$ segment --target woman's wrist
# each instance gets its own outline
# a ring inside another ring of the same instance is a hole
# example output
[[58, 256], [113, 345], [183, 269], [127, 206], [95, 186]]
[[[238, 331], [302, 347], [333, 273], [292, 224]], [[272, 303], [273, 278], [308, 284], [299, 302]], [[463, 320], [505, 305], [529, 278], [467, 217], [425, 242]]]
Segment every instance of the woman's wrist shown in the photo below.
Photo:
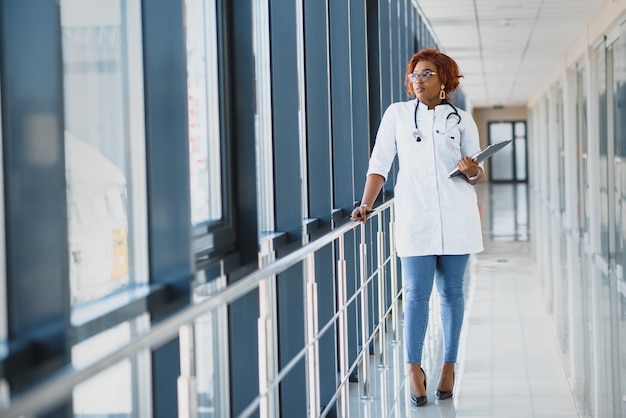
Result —
[[473, 181], [477, 180], [480, 176], [481, 172], [481, 168], [479, 167], [478, 166], [476, 175], [472, 176], [465, 175], [468, 181]]

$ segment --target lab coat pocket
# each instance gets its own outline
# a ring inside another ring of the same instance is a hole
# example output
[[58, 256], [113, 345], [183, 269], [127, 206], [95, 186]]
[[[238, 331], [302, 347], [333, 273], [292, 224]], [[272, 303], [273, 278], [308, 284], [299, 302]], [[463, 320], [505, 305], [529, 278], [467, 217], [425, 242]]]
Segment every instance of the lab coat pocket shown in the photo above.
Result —
[[458, 127], [455, 127], [447, 131], [437, 131], [439, 142], [442, 146], [440, 147], [446, 156], [448, 160], [448, 164], [451, 168], [455, 167], [458, 162], [462, 157], [461, 148], [461, 135], [460, 131]]

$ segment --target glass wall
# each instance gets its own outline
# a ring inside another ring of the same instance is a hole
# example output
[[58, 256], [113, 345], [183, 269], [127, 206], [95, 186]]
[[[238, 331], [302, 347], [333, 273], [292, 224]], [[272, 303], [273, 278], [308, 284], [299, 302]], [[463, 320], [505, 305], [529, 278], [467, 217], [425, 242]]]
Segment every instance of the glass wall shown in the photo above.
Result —
[[[43, 64], [63, 71], [43, 85], [53, 93], [37, 96], [39, 103], [21, 103], [23, 88], [8, 101], [5, 117], [18, 107], [29, 117], [53, 106], [58, 136], [42, 135], [66, 155], [49, 172], [61, 186], [47, 188], [52, 196], [36, 193], [42, 202], [57, 204], [58, 214], [52, 217], [61, 232], [46, 235], [45, 246], [58, 244], [59, 255], [49, 255], [52, 264], [59, 266], [57, 293], [52, 298], [44, 291], [16, 289], [17, 297], [55, 300], [52, 321], [41, 314], [36, 323], [14, 320], [30, 308], [10, 312], [8, 323], [19, 328], [21, 345], [31, 347], [40, 331], [54, 329], [54, 353], [44, 353], [41, 363], [80, 368], [131, 341], [154, 322], [166, 318], [191, 299], [201, 300], [208, 287], [214, 292], [235, 282], [259, 266], [259, 248], [266, 244], [271, 259], [278, 258], [344, 223], [363, 187], [374, 127], [390, 102], [405, 99], [402, 78], [407, 59], [419, 46], [435, 46], [426, 24], [412, 2], [394, 0], [376, 7], [359, 1], [308, 2], [193, 0], [154, 2], [135, 0], [59, 0], [41, 9], [5, 1], [2, 8], [3, 33], [10, 33], [14, 56], [0, 48], [0, 63], [14, 62], [21, 48], [36, 37], [22, 36], [43, 21], [47, 31], [60, 36], [32, 52]], [[249, 342], [258, 338], [259, 294], [252, 292], [225, 312], [200, 318], [196, 330], [197, 400], [202, 414], [237, 415], [259, 394], [258, 346]], [[141, 358], [132, 358], [77, 386], [67, 407], [80, 417], [175, 416], [180, 341], [169, 341]], [[272, 351], [275, 375], [295, 355], [304, 336], [302, 304], [292, 303], [304, 294], [319, 299], [319, 321], [336, 315], [336, 250], [330, 245], [315, 256], [315, 286], [303, 286], [301, 265], [277, 277], [274, 312], [280, 329], [273, 329], [276, 349]], [[290, 374], [276, 403], [286, 417], [307, 414], [305, 369], [299, 365]], [[332, 334], [319, 342], [321, 402], [330, 404], [336, 383], [338, 358]], [[21, 176], [32, 167], [18, 164], [12, 179], [14, 210], [17, 194], [32, 198]], [[358, 352], [357, 305], [352, 305], [348, 345], [354, 358]], [[356, 254], [350, 251], [344, 263], [353, 293], [358, 279]], [[51, 371], [35, 361], [28, 365], [33, 384]], [[216, 376], [230, 372], [228, 388], [215, 387]], [[10, 145], [27, 142], [6, 130]], [[17, 263], [32, 261], [19, 252]], [[21, 220], [27, 231], [31, 220], [25, 215]], [[347, 238], [352, 248], [356, 237], [351, 231]], [[38, 175], [26, 180], [45, 184]], [[205, 254], [219, 244], [223, 251]], [[34, 267], [49, 266], [32, 259]], [[7, 22], [20, 21], [9, 30]]]
[[[149, 353], [143, 352], [133, 358], [120, 362], [74, 388], [73, 395], [73, 403], [74, 417], [79, 418], [97, 417], [108, 418], [125, 418], [151, 416]], [[119, 324], [83, 341], [72, 348], [72, 365], [77, 368], [85, 367], [95, 359], [112, 352], [117, 348], [129, 342], [145, 324], [148, 316], [144, 315], [139, 318]]]
[[193, 225], [216, 221], [223, 218], [222, 203], [222, 157], [220, 107], [220, 95], [218, 87], [218, 63], [216, 6], [215, 1], [185, 0], [187, 38], [188, 100], [190, 171], [191, 213]]
[[[549, 256], [538, 254], [546, 298], [553, 311], [558, 341], [564, 356], [564, 366], [582, 416], [624, 416], [626, 409], [623, 401], [626, 387], [626, 341], [625, 337], [626, 299], [624, 275], [624, 241], [626, 218], [624, 206], [626, 178], [623, 159], [626, 155], [626, 140], [624, 135], [626, 66], [626, 39], [623, 27], [612, 31], [594, 46], [590, 55], [585, 57], [567, 72], [568, 83], [563, 84], [563, 119], [543, 118], [546, 100], [549, 108], [558, 109], [560, 97], [548, 94], [532, 109], [533, 155], [550, 154], [552, 133], [561, 128], [560, 120], [567, 122], [563, 146], [550, 155], [548, 166], [557, 167], [564, 172], [557, 177], [542, 178], [540, 163], [533, 158], [530, 168], [535, 172], [530, 202], [535, 216], [533, 243], [541, 251], [548, 250], [545, 243], [561, 248], [560, 254], [552, 250]], [[564, 216], [572, 224], [560, 224], [555, 215], [556, 206], [549, 204], [554, 198], [560, 201]], [[551, 193], [545, 196], [537, 186], [546, 183]], [[562, 192], [566, 192], [566, 205], [562, 204]], [[553, 86], [551, 92], [561, 87]], [[558, 162], [564, 156], [563, 163]]]
[[613, 358], [619, 358], [619, 365], [615, 365], [615, 383], [617, 391], [622, 394], [622, 402], [617, 403], [616, 411], [620, 411], [622, 416], [626, 414], [626, 404], [623, 399], [626, 392], [626, 276], [624, 271], [626, 266], [626, 22], [620, 26], [619, 37], [613, 44], [613, 70], [612, 74], [613, 84], [613, 127], [615, 158], [614, 170], [615, 196], [615, 257], [614, 280], [611, 287], [614, 299], [612, 315], [613, 321], [613, 332], [617, 341], [614, 345]]
[[62, 42], [64, 85], [66, 162], [70, 253], [70, 273], [72, 303], [86, 302], [147, 280], [145, 190], [145, 146], [143, 120], [143, 89], [141, 43], [141, 20], [138, 0], [62, 0], [61, 5]]
[[[8, 344], [8, 312], [7, 308], [8, 304], [7, 298], [6, 255], [6, 247], [5, 226], [6, 222], [4, 205], [0, 205], [0, 297], [0, 347], [3, 347], [2, 352]], [[4, 145], [2, 133], [2, 104], [0, 99], [0, 196], [5, 196], [4, 183], [3, 154]], [[3, 377], [0, 381], [0, 405], [6, 405], [9, 399], [9, 385]], [[0, 90], [0, 98], [2, 97]]]
[[[0, 205], [0, 290], [0, 344], [1, 344], [7, 341], [8, 334], [7, 323], [7, 313], [6, 270], [6, 264], [5, 231], [5, 226], [4, 205]], [[4, 147], [2, 135], [2, 114], [1, 99], [0, 102], [0, 196], [4, 196], [4, 171], [2, 168], [3, 155], [2, 151]]]
[[565, 194], [566, 190], [565, 183], [565, 152], [564, 117], [563, 88], [559, 85], [555, 90], [553, 104], [552, 123], [554, 127], [553, 132], [555, 136], [554, 140], [555, 144], [554, 152], [555, 166], [556, 171], [555, 176], [557, 180], [555, 184], [558, 195], [558, 200], [555, 200], [555, 207], [561, 216], [565, 210]]
[[579, 209], [577, 212], [580, 230], [584, 237], [586, 242], [589, 242], [589, 234], [588, 228], [590, 221], [589, 216], [590, 212], [588, 172], [589, 157], [588, 142], [588, 121], [587, 123], [588, 92], [587, 83], [588, 71], [586, 66], [582, 65], [576, 70], [576, 114], [575, 118], [576, 122], [576, 128], [578, 168], [577, 184], [578, 196], [578, 205]]
[[622, 36], [614, 43], [613, 52], [613, 104], [612, 102], [614, 124], [613, 128], [615, 157], [614, 162], [615, 170], [614, 176], [615, 186], [615, 224], [616, 266], [620, 281], [623, 280], [623, 271], [626, 264], [626, 246], [624, 241], [626, 237], [626, 40], [626, 36]]
[[[127, 417], [138, 416], [134, 413], [133, 402], [134, 393], [132, 382], [131, 362], [126, 360], [110, 368], [75, 388], [73, 395], [74, 417], [103, 416]], [[72, 364], [78, 368], [83, 367], [94, 359], [104, 355], [128, 342], [131, 336], [130, 323], [124, 323], [109, 329], [74, 346], [72, 350]]]
[[[61, 0], [61, 9], [67, 197], [70, 255], [70, 285], [71, 301], [77, 314], [71, 318], [82, 323], [85, 316], [124, 302], [96, 303], [103, 298], [148, 281], [146, 181], [141, 23], [140, 0]], [[150, 406], [144, 394], [149, 386], [147, 356], [141, 360], [123, 362], [74, 389], [74, 416], [130, 417]], [[75, 367], [87, 364], [131, 339], [134, 332], [148, 324], [134, 320], [100, 332], [95, 336], [80, 341], [72, 347], [72, 362]]]
[[609, 211], [608, 180], [608, 151], [607, 128], [606, 65], [605, 56], [606, 52], [604, 42], [593, 51], [595, 80], [593, 82], [595, 92], [597, 129], [595, 137], [591, 139], [597, 141], [599, 154], [599, 187], [597, 191], [599, 200], [600, 228], [599, 252], [607, 266], [609, 257], [608, 238]]

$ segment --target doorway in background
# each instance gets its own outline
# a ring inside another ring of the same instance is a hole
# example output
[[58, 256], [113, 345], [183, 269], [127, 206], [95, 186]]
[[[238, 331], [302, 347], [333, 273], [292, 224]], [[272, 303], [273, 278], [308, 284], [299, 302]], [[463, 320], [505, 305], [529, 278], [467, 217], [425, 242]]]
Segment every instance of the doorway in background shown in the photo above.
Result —
[[527, 130], [525, 121], [501, 121], [497, 122], [488, 122], [489, 145], [507, 140], [513, 139], [511, 146], [507, 146], [494, 155], [489, 160], [489, 178], [491, 182], [527, 182], [528, 178], [527, 161]]

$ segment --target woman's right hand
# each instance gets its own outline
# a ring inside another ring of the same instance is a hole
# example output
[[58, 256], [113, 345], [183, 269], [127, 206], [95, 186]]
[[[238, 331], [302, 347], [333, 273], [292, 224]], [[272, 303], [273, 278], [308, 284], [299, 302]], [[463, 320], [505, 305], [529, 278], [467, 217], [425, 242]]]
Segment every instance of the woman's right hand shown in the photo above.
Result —
[[378, 174], [371, 174], [367, 176], [363, 196], [360, 205], [354, 209], [351, 215], [351, 220], [359, 220], [363, 223], [365, 223], [372, 212], [372, 208], [370, 205], [362, 202], [369, 202], [374, 203], [385, 181], [384, 177]]
[[371, 213], [371, 209], [368, 205], [364, 204], [362, 204], [354, 209], [351, 215], [351, 219], [354, 220], [360, 220], [361, 223], [366, 223], [367, 219]]

